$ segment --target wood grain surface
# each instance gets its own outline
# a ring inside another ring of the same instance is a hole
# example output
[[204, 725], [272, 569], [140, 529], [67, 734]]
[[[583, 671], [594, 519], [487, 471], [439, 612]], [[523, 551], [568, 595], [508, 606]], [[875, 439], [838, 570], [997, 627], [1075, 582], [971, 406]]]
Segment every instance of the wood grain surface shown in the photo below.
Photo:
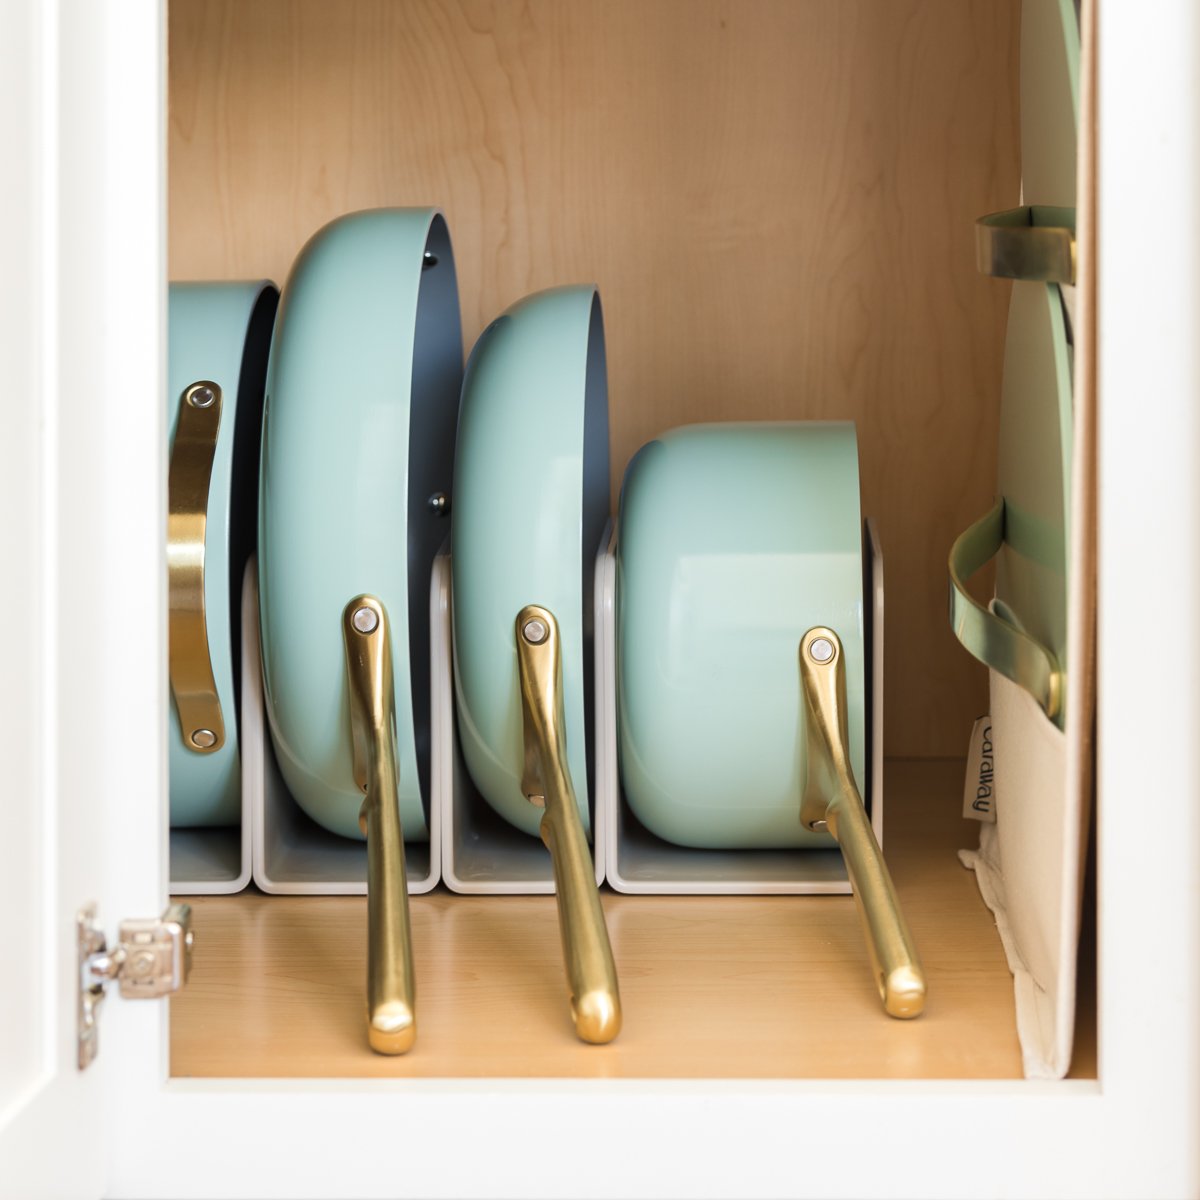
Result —
[[974, 274], [974, 217], [1018, 202], [1017, 0], [405, 0], [401, 2], [170, 0], [170, 267], [172, 278], [285, 277], [299, 248], [318, 227], [345, 211], [380, 205], [439, 204], [447, 213], [455, 245], [467, 345], [489, 320], [527, 292], [559, 283], [596, 281], [604, 297], [610, 377], [614, 496], [631, 453], [662, 430], [691, 421], [852, 417], [859, 424], [865, 513], [878, 517], [887, 564], [887, 750], [904, 756], [959, 754], [985, 698], [985, 677], [953, 640], [945, 617], [945, 558], [954, 536], [988, 507], [994, 489], [997, 417], [1007, 286]]
[[[365, 900], [358, 897], [192, 897], [197, 942], [193, 974], [185, 990], [171, 1001], [171, 1074], [196, 1077], [832, 1077], [1020, 1077], [1012, 982], [994, 924], [954, 851], [975, 841], [976, 827], [960, 819], [962, 763], [954, 761], [889, 763], [888, 854], [896, 884], [928, 974], [930, 997], [926, 1014], [910, 1023], [891, 1020], [880, 1010], [852, 897], [631, 897], [605, 892], [604, 903], [621, 981], [626, 1026], [610, 1047], [587, 1047], [575, 1040], [569, 1018], [553, 897], [458, 897], [442, 891], [411, 899], [418, 991], [418, 1047], [402, 1058], [375, 1057], [365, 1046]], [[1085, 987], [1075, 1072], [1094, 1076], [1094, 1000]]]

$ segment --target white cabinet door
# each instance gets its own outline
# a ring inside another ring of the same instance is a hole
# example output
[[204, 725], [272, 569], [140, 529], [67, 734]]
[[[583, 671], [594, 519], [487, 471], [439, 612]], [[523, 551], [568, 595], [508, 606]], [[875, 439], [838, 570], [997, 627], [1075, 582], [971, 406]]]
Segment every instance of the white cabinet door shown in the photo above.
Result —
[[76, 1067], [74, 993], [77, 974], [74, 905], [97, 892], [101, 881], [88, 847], [99, 829], [99, 814], [87, 811], [87, 793], [66, 791], [55, 753], [61, 713], [51, 671], [56, 657], [58, 608], [54, 598], [53, 508], [46, 490], [52, 434], [43, 405], [55, 367], [55, 333], [48, 327], [42, 276], [54, 240], [45, 226], [48, 175], [41, 157], [43, 119], [42, 68], [47, 34], [46, 14], [20, 3], [7, 6], [0, 48], [0, 155], [10, 170], [0, 200], [0, 344], [6, 374], [5, 435], [0, 441], [0, 556], [5, 571], [0, 593], [0, 655], [4, 683], [0, 693], [0, 760], [4, 765], [4, 827], [0, 844], [0, 955], [10, 966], [0, 1036], [0, 1187], [9, 1194], [99, 1196], [103, 1187], [99, 1122], [103, 1070], [80, 1073]]
[[161, 18], [157, 4], [7, 0], [0, 17], [0, 308], [0, 713], [0, 959], [7, 968], [0, 1023], [0, 1195], [98, 1197], [107, 1191], [121, 1033], [132, 1020], [161, 1026], [161, 1004], [107, 998], [100, 1013], [99, 1058], [84, 1072], [77, 1067], [78, 966], [76, 912], [91, 902], [111, 943], [121, 918], [159, 915], [165, 893], [162, 740], [143, 736], [162, 721], [164, 503], [159, 465], [161, 436], [162, 154]]

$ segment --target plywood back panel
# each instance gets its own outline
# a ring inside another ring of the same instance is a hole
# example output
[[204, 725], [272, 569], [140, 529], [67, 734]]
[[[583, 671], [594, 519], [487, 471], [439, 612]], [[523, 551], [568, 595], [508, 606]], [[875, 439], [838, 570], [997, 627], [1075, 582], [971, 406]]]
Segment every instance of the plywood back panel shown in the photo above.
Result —
[[859, 423], [865, 512], [878, 516], [887, 563], [887, 751], [895, 756], [958, 753], [985, 698], [985, 678], [954, 642], [945, 617], [945, 557], [954, 535], [990, 505], [1007, 288], [973, 273], [972, 218], [1018, 201], [1017, 6], [1014, 0], [466, 0], [320, 1], [172, 0], [170, 7], [170, 270], [173, 278], [271, 277], [282, 282], [299, 247], [322, 223], [348, 210], [379, 205], [437, 204], [446, 211], [455, 242], [467, 342], [507, 305], [532, 289], [594, 280], [604, 296], [610, 365], [614, 491], [637, 446], [676, 423], [741, 418], [853, 418]]

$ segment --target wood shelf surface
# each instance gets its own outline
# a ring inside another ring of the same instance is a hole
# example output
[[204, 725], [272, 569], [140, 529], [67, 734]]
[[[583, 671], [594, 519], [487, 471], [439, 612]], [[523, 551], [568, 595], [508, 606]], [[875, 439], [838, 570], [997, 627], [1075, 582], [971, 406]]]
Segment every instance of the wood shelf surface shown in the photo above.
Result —
[[[411, 899], [418, 989], [418, 1043], [404, 1058], [371, 1055], [364, 1036], [365, 899], [356, 897], [279, 897], [251, 891], [232, 897], [192, 897], [197, 948], [191, 981], [171, 1003], [171, 1074], [178, 1077], [995, 1078], [1021, 1077], [1011, 981], [995, 925], [955, 850], [975, 843], [976, 827], [960, 819], [962, 764], [952, 760], [895, 760], [887, 764], [886, 850], [899, 894], [928, 973], [930, 1000], [917, 1021], [898, 1022], [883, 1015], [868, 970], [865, 948], [851, 897], [622, 896], [606, 890], [603, 899], [620, 975], [626, 1026], [608, 1048], [577, 1043], [569, 1019], [553, 897], [457, 896], [443, 890]], [[1094, 1004], [1085, 998], [1074, 1075], [1095, 1076]]]

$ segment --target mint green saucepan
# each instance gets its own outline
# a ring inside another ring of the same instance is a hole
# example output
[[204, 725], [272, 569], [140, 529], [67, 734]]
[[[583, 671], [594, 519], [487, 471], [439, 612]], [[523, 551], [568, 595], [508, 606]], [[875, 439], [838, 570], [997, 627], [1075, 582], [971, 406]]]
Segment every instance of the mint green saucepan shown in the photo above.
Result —
[[620, 1011], [616, 976], [587, 843], [592, 749], [591, 692], [592, 580], [595, 551], [609, 513], [607, 398], [603, 325], [598, 295], [592, 287], [567, 287], [539, 293], [513, 306], [486, 329], [473, 350], [464, 379], [456, 464], [458, 485], [453, 517], [452, 590], [458, 728], [468, 770], [486, 801], [517, 828], [542, 837], [551, 851], [576, 1033], [587, 1042], [607, 1042], [619, 1031]]
[[840, 844], [864, 918], [880, 993], [891, 1016], [914, 1017], [924, 1007], [924, 978], [855, 781], [865, 779], [866, 712], [863, 569], [857, 443], [852, 423], [707, 424], [674, 430], [642, 448], [628, 467], [622, 494], [617, 541], [618, 690], [621, 769], [626, 801], [641, 822], [660, 837], [679, 845], [712, 849], [829, 846], [831, 834]]
[[301, 252], [285, 288], [272, 346], [263, 437], [259, 551], [263, 669], [268, 721], [281, 773], [295, 799], [313, 819], [338, 835], [367, 839], [369, 915], [369, 1042], [380, 1053], [403, 1053], [415, 1038], [414, 996], [402, 838], [428, 838], [430, 688], [428, 590], [433, 558], [447, 531], [444, 516], [450, 504], [456, 419], [462, 374], [462, 339], [454, 264], [446, 223], [433, 209], [360, 211], [320, 230]]
[[253, 548], [260, 427], [267, 359], [278, 294], [272, 283], [176, 283], [169, 286], [167, 422], [170, 448], [168, 539], [169, 601], [169, 668], [172, 696], [168, 738], [171, 825], [177, 827], [234, 825], [239, 822], [241, 793], [238, 745], [238, 694], [233, 683], [240, 658], [240, 589], [245, 564]]

